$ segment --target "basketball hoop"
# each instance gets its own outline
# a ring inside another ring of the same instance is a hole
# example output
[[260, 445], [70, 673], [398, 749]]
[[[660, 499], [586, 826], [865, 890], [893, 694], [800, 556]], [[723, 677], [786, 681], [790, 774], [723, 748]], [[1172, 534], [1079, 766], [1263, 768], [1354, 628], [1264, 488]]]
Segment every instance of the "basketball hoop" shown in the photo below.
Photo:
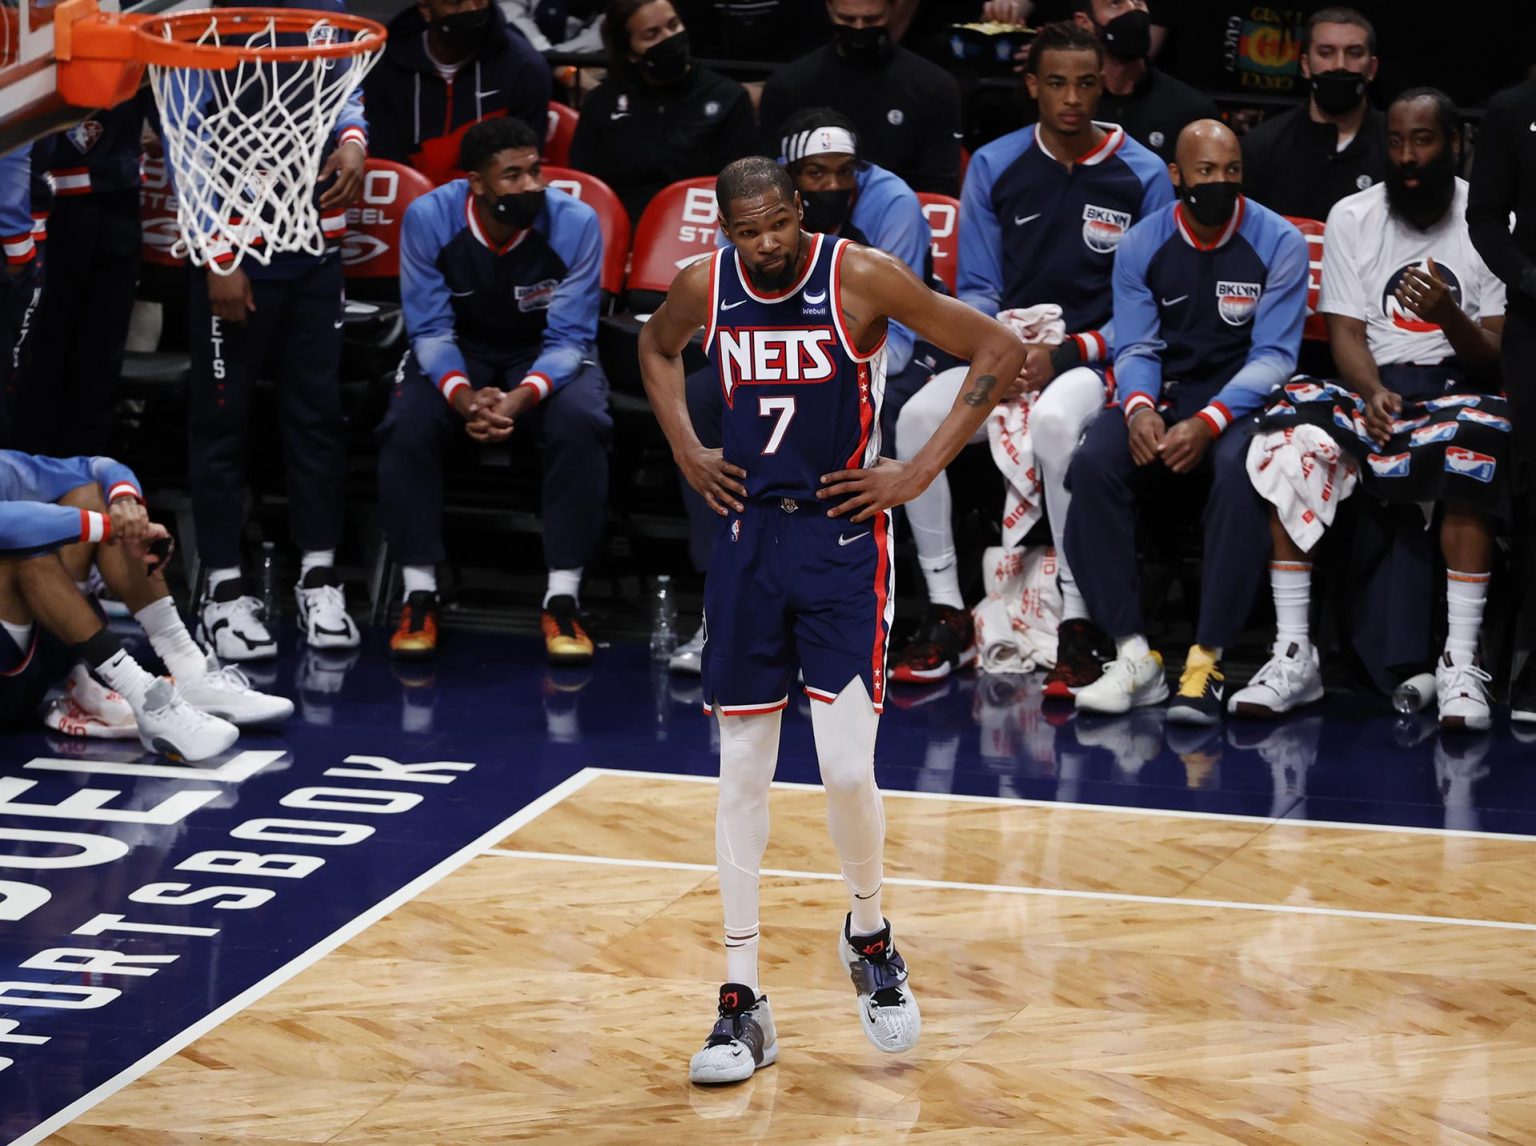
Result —
[[76, 106], [110, 106], [132, 95], [145, 68], [159, 112], [167, 166], [174, 180], [181, 237], [172, 252], [218, 273], [230, 273], [247, 257], [266, 265], [278, 252], [324, 253], [325, 241], [314, 193], [323, 154], [346, 103], [381, 54], [387, 33], [379, 23], [343, 13], [300, 9], [216, 8], [143, 16], [100, 13], [92, 0], [72, 0], [59, 8], [60, 29], [56, 41], [60, 96]]

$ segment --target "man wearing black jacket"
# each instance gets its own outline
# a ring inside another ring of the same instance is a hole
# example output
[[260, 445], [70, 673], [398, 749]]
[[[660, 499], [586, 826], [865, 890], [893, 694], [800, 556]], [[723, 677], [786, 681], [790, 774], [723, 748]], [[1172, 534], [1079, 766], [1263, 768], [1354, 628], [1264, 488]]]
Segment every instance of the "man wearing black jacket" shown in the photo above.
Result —
[[1306, 24], [1301, 62], [1301, 75], [1309, 90], [1307, 103], [1262, 122], [1243, 138], [1245, 194], [1282, 215], [1324, 220], [1335, 203], [1384, 179], [1388, 170], [1384, 115], [1369, 104], [1366, 93], [1378, 67], [1375, 30], [1366, 18], [1353, 9], [1334, 7], [1318, 11]]
[[778, 69], [765, 84], [759, 114], [763, 152], [777, 158], [783, 123], [793, 112], [810, 107], [833, 107], [850, 118], [856, 126], [862, 157], [900, 176], [914, 191], [958, 195], [961, 118], [960, 93], [955, 79], [937, 66], [896, 44], [889, 27], [893, 0], [827, 0], [827, 10], [833, 26], [833, 42]]
[[472, 124], [503, 113], [523, 120], [544, 138], [552, 86], [548, 64], [522, 34], [509, 26], [499, 8], [489, 0], [420, 0], [391, 19], [385, 56], [365, 80], [364, 91], [369, 122], [371, 156], [412, 165], [438, 184], [460, 176], [456, 166], [461, 136]]
[[[1504, 382], [1513, 417], [1516, 493], [1513, 533], [1515, 544], [1515, 590], [1524, 602], [1523, 626], [1517, 636], [1518, 643], [1532, 652], [1510, 691], [1511, 714], [1514, 721], [1536, 723], [1536, 594], [1531, 587], [1536, 584], [1536, 80], [1529, 80], [1497, 95], [1489, 102], [1478, 139], [1478, 148], [1471, 179], [1466, 217], [1472, 242], [1491, 270], [1507, 285], [1507, 310], [1502, 342]], [[1512, 232], [1509, 223], [1512, 211], [1517, 219]]]

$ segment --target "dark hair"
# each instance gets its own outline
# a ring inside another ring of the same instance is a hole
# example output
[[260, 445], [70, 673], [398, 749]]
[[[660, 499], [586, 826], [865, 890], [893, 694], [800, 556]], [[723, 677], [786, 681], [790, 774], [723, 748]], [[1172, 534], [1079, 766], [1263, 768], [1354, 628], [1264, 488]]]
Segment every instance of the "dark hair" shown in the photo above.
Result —
[[1447, 94], [1437, 88], [1426, 86], [1421, 86], [1409, 89], [1396, 96], [1389, 105], [1388, 111], [1397, 104], [1428, 100], [1434, 105], [1437, 120], [1448, 147], [1460, 138], [1461, 120], [1455, 104]]
[[543, 138], [521, 119], [509, 116], [501, 116], [480, 121], [469, 128], [462, 137], [458, 159], [458, 167], [465, 172], [478, 171], [497, 154], [506, 150], [532, 149], [542, 154]]
[[729, 206], [735, 200], [760, 196], [777, 189], [786, 204], [793, 204], [795, 188], [787, 171], [777, 162], [762, 156], [747, 156], [729, 163], [719, 174], [716, 185], [716, 199], [722, 218], [730, 220]]
[[[657, 0], [610, 0], [605, 10], [601, 30], [601, 36], [609, 69], [625, 82], [632, 84], [638, 82], [639, 77], [629, 55], [631, 51], [628, 24], [629, 20], [638, 10]], [[681, 16], [674, 1], [673, 8], [681, 21]]]
[[1040, 63], [1046, 51], [1053, 50], [1093, 52], [1101, 65], [1105, 55], [1104, 47], [1096, 34], [1072, 21], [1060, 21], [1047, 24], [1039, 28], [1032, 42], [1025, 69], [1029, 74], [1038, 76]]
[[1376, 30], [1368, 18], [1354, 8], [1340, 6], [1334, 6], [1321, 9], [1309, 18], [1305, 26], [1300, 46], [1301, 53], [1305, 55], [1309, 52], [1315, 28], [1319, 25], [1327, 23], [1349, 25], [1364, 29], [1367, 34], [1367, 49], [1369, 54], [1375, 56], [1377, 48]]

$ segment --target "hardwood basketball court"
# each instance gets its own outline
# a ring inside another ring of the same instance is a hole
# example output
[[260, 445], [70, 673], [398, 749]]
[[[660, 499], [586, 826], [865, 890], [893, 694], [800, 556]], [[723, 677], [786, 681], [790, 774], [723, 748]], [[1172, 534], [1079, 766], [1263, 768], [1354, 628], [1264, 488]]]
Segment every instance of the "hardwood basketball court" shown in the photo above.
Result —
[[883, 1056], [864, 1041], [833, 947], [845, 902], [816, 787], [777, 784], [763, 890], [763, 978], [780, 1030], [780, 1061], [741, 1086], [705, 1090], [687, 1084], [686, 1062], [708, 1031], [722, 965], [713, 859], [714, 782], [697, 777], [587, 769], [557, 791], [526, 825], [63, 1129], [48, 1141], [79, 1144], [649, 1142], [720, 1133], [733, 1142], [840, 1142], [868, 1132], [919, 1142], [1528, 1143], [1536, 1139], [1536, 838], [890, 792], [887, 901], [924, 1012], [924, 1036], [913, 1056]]

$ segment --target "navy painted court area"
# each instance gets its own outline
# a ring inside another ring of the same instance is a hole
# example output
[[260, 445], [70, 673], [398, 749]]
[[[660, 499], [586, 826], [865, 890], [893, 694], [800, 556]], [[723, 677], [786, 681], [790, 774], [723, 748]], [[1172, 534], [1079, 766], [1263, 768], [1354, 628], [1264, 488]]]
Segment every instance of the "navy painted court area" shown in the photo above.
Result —
[[[505, 835], [522, 810], [585, 767], [710, 775], [718, 768], [711, 721], [699, 716], [699, 682], [656, 671], [638, 644], [602, 648], [592, 671], [561, 675], [542, 668], [537, 638], [454, 632], [433, 672], [401, 679], [378, 654], [385, 634], [371, 632], [361, 658], [328, 662], [286, 654], [264, 688], [296, 695], [300, 711], [281, 734], [249, 736], [218, 767], [173, 767], [132, 747], [23, 734], [4, 738], [0, 799], [0, 1139], [32, 1141], [162, 1059]], [[1517, 740], [1502, 711], [1490, 736], [1455, 738], [1438, 733], [1433, 716], [1398, 718], [1376, 697], [1334, 695], [1314, 714], [1275, 725], [1236, 725], [1193, 733], [1166, 727], [1158, 710], [1099, 720], [1041, 707], [1038, 679], [964, 676], [929, 689], [893, 692], [888, 698], [877, 761], [885, 789], [1135, 808], [1536, 836], [1536, 742]], [[816, 772], [804, 697], [791, 701], [778, 779], [815, 782]]]

